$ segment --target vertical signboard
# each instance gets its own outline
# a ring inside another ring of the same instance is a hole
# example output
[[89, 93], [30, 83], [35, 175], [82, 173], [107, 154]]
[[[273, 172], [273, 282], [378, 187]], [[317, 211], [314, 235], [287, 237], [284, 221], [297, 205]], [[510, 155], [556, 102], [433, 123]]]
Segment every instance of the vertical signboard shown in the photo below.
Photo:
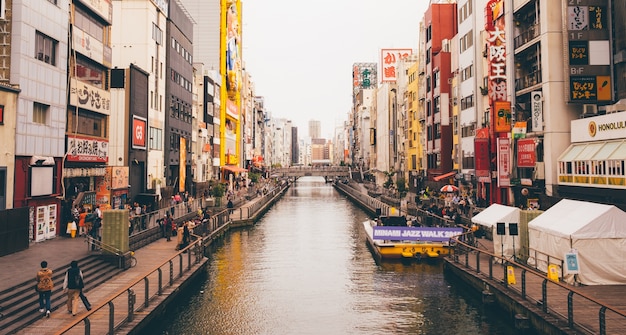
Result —
[[567, 72], [569, 76], [569, 85], [566, 86], [569, 91], [569, 102], [587, 103], [610, 102], [612, 98], [612, 83], [611, 76], [612, 70], [611, 57], [609, 17], [610, 16], [608, 0], [578, 0], [576, 1], [569, 1], [564, 15], [566, 15], [565, 22], [567, 26], [567, 47], [568, 55]]
[[377, 82], [377, 63], [354, 63], [352, 72], [353, 80], [353, 91], [355, 95], [360, 89], [366, 89], [374, 87]]
[[512, 168], [511, 160], [510, 139], [508, 138], [497, 138], [497, 179], [498, 187], [509, 187], [510, 185], [511, 168]]
[[532, 91], [531, 94], [531, 108], [532, 130], [534, 132], [538, 132], [543, 131], [543, 108], [542, 110], [543, 105], [542, 92], [540, 91]]
[[397, 79], [397, 75], [396, 70], [398, 64], [400, 60], [406, 58], [412, 54], [412, 49], [381, 49], [381, 82], [386, 82], [395, 83]]
[[186, 176], [186, 161], [187, 147], [186, 138], [181, 136], [180, 139], [180, 148], [179, 177], [179, 192], [185, 192]]
[[147, 123], [147, 121], [145, 118], [133, 115], [132, 124], [132, 149], [139, 149], [146, 150]]
[[222, 162], [237, 161], [240, 149], [239, 132], [232, 133], [238, 137], [234, 141], [235, 147], [229, 150], [223, 145], [227, 140], [226, 135], [228, 131], [225, 127], [227, 122], [230, 122], [232, 128], [238, 129], [240, 124], [241, 112], [242, 58], [241, 54], [242, 50], [241, 43], [241, 0], [221, 0], [221, 7], [222, 11], [221, 20], [221, 46], [222, 53], [221, 69], [223, 74], [222, 83], [226, 84], [221, 86], [221, 101], [226, 101], [220, 105], [221, 111], [221, 117], [220, 130], [221, 136], [220, 157]]
[[527, 139], [517, 139], [517, 167], [524, 168], [534, 168], [536, 163], [535, 142], [531, 137]]

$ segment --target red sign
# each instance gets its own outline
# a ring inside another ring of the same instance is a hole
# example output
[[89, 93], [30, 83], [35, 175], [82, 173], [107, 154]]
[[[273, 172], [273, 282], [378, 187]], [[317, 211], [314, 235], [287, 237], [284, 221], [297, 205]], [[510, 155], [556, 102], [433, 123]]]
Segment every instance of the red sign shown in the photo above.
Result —
[[0, 125], [3, 124], [4, 124], [4, 105], [0, 105]]
[[475, 138], [474, 141], [475, 170], [476, 176], [479, 177], [490, 177], [490, 162], [489, 143], [489, 139], [485, 138]]
[[85, 136], [72, 136], [68, 135], [67, 138], [68, 143], [67, 145], [69, 149], [65, 160], [72, 162], [81, 162], [104, 163], [108, 162], [108, 141], [105, 139], [96, 138]]
[[531, 137], [527, 139], [517, 139], [517, 167], [528, 168], [534, 168], [536, 163], [535, 142]]
[[146, 149], [147, 125], [146, 119], [137, 116], [133, 116], [132, 133], [132, 145], [133, 149]]
[[381, 49], [381, 55], [382, 77], [381, 82], [391, 82], [395, 83], [397, 79], [396, 68], [401, 60], [406, 58], [412, 54], [412, 49]]

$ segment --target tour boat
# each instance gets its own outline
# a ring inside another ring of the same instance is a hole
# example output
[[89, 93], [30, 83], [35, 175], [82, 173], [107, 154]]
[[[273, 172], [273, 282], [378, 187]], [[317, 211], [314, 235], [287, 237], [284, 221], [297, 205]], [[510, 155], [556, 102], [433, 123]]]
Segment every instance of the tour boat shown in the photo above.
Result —
[[463, 228], [447, 227], [417, 227], [409, 226], [407, 219], [403, 216], [381, 216], [376, 219], [366, 220], [363, 224], [366, 233], [368, 245], [378, 260], [427, 259], [438, 259], [449, 254], [449, 246], [450, 238], [463, 233]]

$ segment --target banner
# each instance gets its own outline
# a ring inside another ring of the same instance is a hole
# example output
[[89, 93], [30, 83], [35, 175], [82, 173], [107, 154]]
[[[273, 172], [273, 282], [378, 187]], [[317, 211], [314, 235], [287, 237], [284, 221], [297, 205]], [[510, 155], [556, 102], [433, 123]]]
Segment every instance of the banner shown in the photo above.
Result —
[[511, 163], [510, 143], [510, 139], [506, 138], [497, 138], [497, 179], [498, 187], [507, 187], [511, 186], [510, 181], [512, 164]]
[[536, 162], [535, 143], [534, 139], [530, 138], [528, 139], [521, 139], [517, 140], [517, 167], [530, 168], [534, 168]]

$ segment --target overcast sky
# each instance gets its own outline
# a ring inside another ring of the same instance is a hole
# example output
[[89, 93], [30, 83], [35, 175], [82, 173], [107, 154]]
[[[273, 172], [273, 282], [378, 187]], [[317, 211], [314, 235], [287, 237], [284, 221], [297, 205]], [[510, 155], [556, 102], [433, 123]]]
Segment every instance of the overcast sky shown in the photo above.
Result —
[[255, 85], [255, 94], [265, 97], [265, 108], [275, 117], [290, 119], [299, 129], [299, 137], [308, 136], [308, 121], [312, 119], [321, 121], [322, 137], [331, 138], [334, 128], [346, 120], [352, 104], [352, 64], [360, 62], [376, 62], [380, 65], [380, 48], [408, 48], [417, 49], [418, 44], [419, 24], [430, 0], [326, 0], [304, 1], [266, 0], [242, 0], [242, 24], [242, 55], [246, 71], [251, 75]]

